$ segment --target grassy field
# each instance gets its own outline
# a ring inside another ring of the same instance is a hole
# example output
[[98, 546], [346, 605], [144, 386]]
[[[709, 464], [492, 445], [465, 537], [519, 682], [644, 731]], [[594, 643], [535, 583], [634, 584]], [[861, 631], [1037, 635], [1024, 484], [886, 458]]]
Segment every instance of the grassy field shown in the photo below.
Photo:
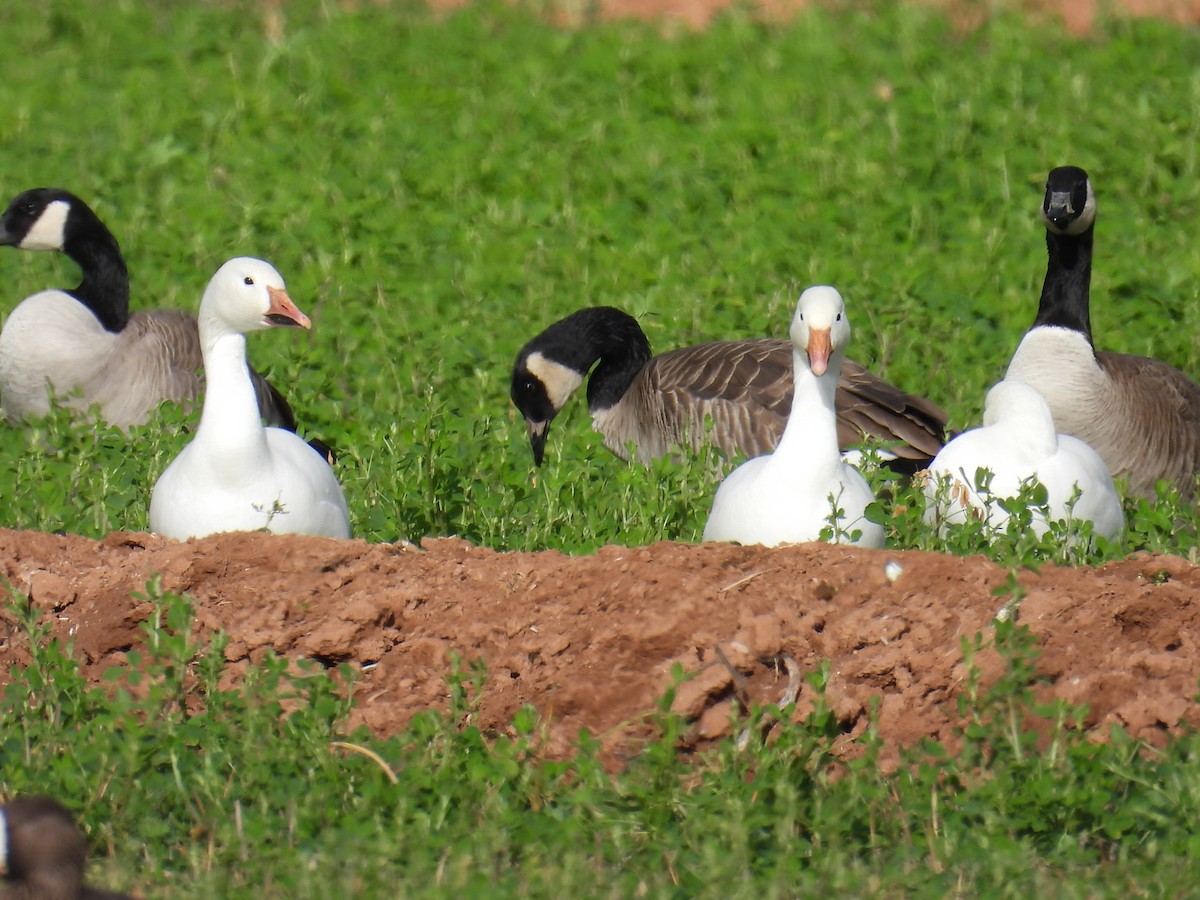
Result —
[[[289, 395], [307, 431], [337, 446], [355, 534], [375, 542], [451, 533], [497, 548], [587, 551], [603, 544], [698, 539], [711, 497], [706, 460], [632, 469], [601, 449], [581, 398], [556, 422], [536, 481], [522, 424], [508, 406], [508, 374], [518, 347], [552, 321], [583, 305], [614, 304], [639, 316], [656, 350], [713, 339], [785, 334], [798, 291], [816, 281], [840, 287], [856, 330], [851, 356], [946, 407], [956, 428], [971, 427], [1035, 310], [1046, 258], [1038, 210], [1046, 171], [1067, 162], [1090, 170], [1100, 204], [1092, 325], [1100, 347], [1152, 355], [1200, 373], [1197, 139], [1200, 122], [1200, 33], [1149, 22], [1110, 24], [1087, 40], [1002, 17], [965, 36], [931, 12], [882, 2], [768, 26], [734, 12], [703, 33], [663, 37], [635, 23], [556, 31], [528, 13], [486, 3], [441, 19], [406, 5], [288, 3], [282, 41], [265, 41], [255, 3], [50, 1], [0, 6], [0, 194], [44, 184], [69, 188], [89, 201], [120, 239], [133, 276], [133, 306], [196, 306], [207, 279], [227, 257], [252, 254], [273, 261], [315, 326], [311, 335], [267, 334], [251, 339], [251, 358]], [[968, 702], [980, 724], [962, 754], [943, 760], [932, 747], [899, 776], [880, 775], [869, 752], [844, 778], [828, 778], [829, 722], [818, 715], [769, 748], [743, 755], [730, 746], [697, 767], [674, 759], [670, 718], [640, 765], [611, 782], [584, 740], [577, 760], [552, 766], [529, 761], [538, 731], [532, 715], [517, 728], [523, 739], [491, 745], [471, 726], [469, 678], [450, 719], [429, 718], [389, 743], [370, 742], [400, 781], [366, 758], [329, 749], [345, 703], [324, 675], [296, 680], [269, 666], [238, 693], [215, 689], [220, 656], [186, 642], [187, 610], [164, 599], [173, 616], [149, 698], [87, 692], [55, 646], [2, 702], [0, 791], [43, 785], [95, 801], [83, 811], [97, 845], [153, 896], [561, 895], [788, 896], [796, 893], [1158, 895], [1191, 887], [1200, 778], [1194, 740], [1147, 757], [1126, 741], [1096, 748], [1068, 729], [1043, 753], [1009, 713], [1023, 706], [1028, 643], [1019, 629], [1006, 635], [1014, 674], [1001, 693]], [[53, 417], [0, 443], [0, 488], [7, 526], [93, 534], [146, 527], [150, 485], [187, 439], [184, 412], [168, 410], [129, 435]], [[1015, 538], [988, 552], [1014, 565], [1037, 558], [1093, 559], [1138, 548], [1186, 553], [1196, 545], [1196, 513], [1169, 500], [1160, 508], [1130, 505], [1131, 533], [1120, 547], [1065, 551]], [[76, 283], [73, 264], [58, 256], [2, 251], [5, 313], [34, 290]], [[179, 669], [193, 652], [210, 661], [204, 715], [183, 715]], [[939, 546], [919, 522], [901, 518], [890, 525], [893, 547]], [[307, 692], [310, 711], [279, 719], [279, 692]], [[65, 747], [77, 727], [89, 729], [86, 754]], [[980, 535], [965, 534], [950, 549], [981, 549]]]

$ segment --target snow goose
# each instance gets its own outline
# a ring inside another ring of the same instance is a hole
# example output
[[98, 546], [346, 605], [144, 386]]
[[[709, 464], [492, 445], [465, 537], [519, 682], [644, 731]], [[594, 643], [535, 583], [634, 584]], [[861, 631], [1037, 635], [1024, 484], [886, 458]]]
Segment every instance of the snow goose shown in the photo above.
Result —
[[1200, 467], [1200, 385], [1181, 372], [1158, 359], [1095, 350], [1090, 325], [1090, 289], [1096, 204], [1091, 182], [1085, 170], [1067, 165], [1050, 171], [1042, 208], [1049, 259], [1037, 316], [1021, 341], [1009, 365], [1006, 377], [1032, 384], [1047, 400], [1058, 432], [1081, 438], [1101, 455], [1114, 477], [1127, 479], [1130, 493], [1153, 499], [1157, 480], [1166, 479], [1186, 495], [1192, 494]]
[[[0, 334], [0, 404], [10, 421], [46, 414], [50, 407], [49, 384], [62, 404], [83, 410], [97, 403], [104, 421], [122, 428], [143, 423], [163, 400], [188, 401], [202, 392], [202, 357], [195, 315], [173, 309], [129, 312], [129, 280], [125, 262], [114, 235], [82, 200], [64, 189], [38, 188], [16, 196], [0, 218], [0, 244], [30, 250], [60, 250], [82, 269], [82, 282], [73, 290], [45, 290], [23, 300], [8, 317]], [[269, 423], [295, 431], [296, 422], [286, 400], [263, 378], [252, 372], [260, 410]]]
[[217, 532], [264, 530], [279, 533], [300, 533], [342, 538], [349, 537], [348, 509], [340, 486], [326, 459], [292, 432], [261, 425], [245, 357], [246, 333], [275, 326], [311, 327], [309, 320], [290, 300], [281, 277], [269, 263], [253, 258], [236, 258], [225, 263], [215, 274], [203, 294], [199, 315], [199, 332], [207, 381], [200, 422], [194, 438], [164, 472], [151, 492], [150, 526], [153, 531], [174, 538], [198, 537]]
[[[1113, 541], [1124, 528], [1124, 514], [1108, 468], [1098, 453], [1081, 439], [1057, 433], [1049, 407], [1039, 391], [1022, 382], [1008, 378], [991, 387], [986, 397], [983, 425], [954, 437], [930, 465], [924, 489], [927, 497], [926, 522], [963, 524], [971, 513], [979, 516], [991, 531], [1002, 532], [1010, 516], [998, 501], [1019, 496], [1022, 485], [1036, 479], [1046, 490], [1049, 515], [1052, 520], [1091, 521], [1094, 532]], [[977, 470], [987, 469], [992, 476], [984, 496], [976, 489]], [[1035, 510], [1031, 528], [1040, 536], [1050, 527], [1043, 514]], [[1079, 495], [1072, 507], [1071, 503], [1078, 489]]]
[[0, 888], [0, 897], [12, 900], [128, 900], [127, 895], [87, 887], [83, 884], [87, 847], [69, 812], [57, 801], [44, 796], [25, 795], [14, 798], [0, 808], [0, 868], [5, 886]]
[[834, 541], [878, 548], [884, 544], [883, 527], [866, 518], [866, 507], [875, 499], [863, 476], [840, 457], [834, 396], [850, 331], [842, 296], [831, 286], [814, 286], [802, 292], [791, 327], [795, 389], [786, 427], [773, 453], [751, 459], [734, 470], [718, 487], [703, 539], [768, 545], [816, 540], [832, 520], [835, 506], [840, 511]]
[[[647, 338], [634, 318], [612, 307], [584, 308], [550, 326], [521, 349], [512, 371], [511, 398], [525, 420], [536, 465], [542, 462], [549, 425], [587, 375], [587, 399], [595, 429], [603, 435], [604, 445], [624, 460], [631, 458], [627, 445], [633, 445], [633, 456], [643, 462], [664, 456], [679, 442], [697, 450], [706, 438], [726, 455], [759, 456], [774, 449], [786, 426], [792, 398], [792, 343], [788, 340], [760, 339], [717, 342], [675, 350], [652, 357]], [[873, 437], [892, 444], [896, 469], [912, 472], [926, 464], [943, 445], [946, 414], [930, 401], [905, 393], [851, 360], [846, 360], [836, 388], [837, 438], [843, 449]], [[711, 431], [704, 429], [711, 417]]]

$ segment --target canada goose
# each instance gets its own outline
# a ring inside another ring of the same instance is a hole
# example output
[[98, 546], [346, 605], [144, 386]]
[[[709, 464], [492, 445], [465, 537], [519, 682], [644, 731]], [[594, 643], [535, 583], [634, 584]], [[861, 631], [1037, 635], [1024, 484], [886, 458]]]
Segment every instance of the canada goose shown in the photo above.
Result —
[[289, 298], [282, 277], [269, 263], [253, 258], [235, 258], [225, 263], [210, 280], [199, 306], [199, 332], [207, 381], [200, 422], [193, 438], [161, 475], [151, 494], [150, 530], [174, 538], [198, 537], [217, 532], [264, 530], [279, 533], [300, 533], [342, 538], [349, 537], [348, 509], [339, 482], [325, 459], [291, 431], [261, 425], [246, 361], [246, 333], [276, 326], [312, 327], [310, 321]]
[[866, 518], [866, 509], [875, 497], [861, 474], [841, 458], [838, 444], [835, 394], [850, 330], [842, 296], [831, 286], [814, 286], [801, 293], [791, 327], [795, 389], [786, 427], [773, 453], [746, 461], [728, 475], [718, 488], [703, 535], [704, 541], [725, 541], [772, 546], [782, 543], [816, 540], [839, 509], [833, 541], [880, 548], [885, 540], [882, 526]]
[[[84, 202], [64, 189], [37, 188], [16, 196], [0, 218], [0, 244], [30, 250], [58, 250], [70, 257], [82, 270], [82, 281], [74, 290], [44, 290], [25, 299], [9, 315], [0, 334], [0, 404], [9, 420], [18, 421], [50, 411], [49, 383], [61, 403], [83, 410], [96, 403], [105, 422], [123, 428], [143, 423], [163, 400], [190, 401], [203, 389], [202, 358], [195, 315], [170, 309], [129, 312], [129, 278], [116, 238]], [[296, 422], [286, 400], [262, 377], [252, 372], [260, 410], [269, 423], [295, 431]]]
[[1131, 494], [1153, 499], [1157, 480], [1166, 479], [1186, 495], [1192, 494], [1200, 467], [1200, 386], [1177, 369], [1155, 359], [1094, 349], [1090, 324], [1089, 301], [1096, 203], [1090, 180], [1085, 170], [1068, 165], [1049, 172], [1042, 209], [1049, 260], [1036, 319], [1019, 344], [1005, 377], [1029, 383], [1046, 398], [1058, 431], [1082, 439], [1100, 454], [1114, 477], [1127, 479]]
[[[1007, 379], [991, 387], [986, 397], [982, 427], [967, 431], [950, 440], [930, 465], [924, 489], [927, 499], [926, 522], [965, 523], [969, 506], [977, 511], [990, 530], [1003, 531], [1010, 516], [998, 501], [1019, 495], [1022, 484], [1036, 478], [1047, 491], [1047, 508], [1052, 520], [1092, 521], [1094, 533], [1113, 540], [1124, 530], [1124, 513], [1107, 466], [1096, 451], [1079, 438], [1057, 433], [1050, 409], [1041, 394], [1023, 382]], [[992, 474], [985, 496], [976, 489], [976, 473], [981, 467]], [[1040, 536], [1048, 530], [1048, 522], [1040, 512], [1035, 512], [1031, 527]], [[1079, 495], [1072, 507], [1071, 502], [1078, 488]]]
[[128, 895], [87, 887], [83, 884], [87, 849], [85, 841], [67, 809], [55, 800], [42, 796], [26, 795], [14, 798], [0, 808], [0, 872], [5, 880], [0, 895], [5, 900], [129, 900]]
[[[549, 425], [595, 364], [587, 383], [587, 400], [594, 428], [602, 434], [604, 445], [624, 460], [631, 457], [626, 445], [633, 444], [633, 456], [644, 462], [663, 456], [679, 442], [696, 449], [707, 439], [726, 455], [759, 456], [774, 449], [787, 423], [791, 403], [793, 346], [790, 340], [762, 339], [716, 342], [674, 350], [652, 357], [646, 336], [634, 318], [612, 307], [583, 308], [555, 323], [521, 348], [512, 372], [511, 399], [524, 418], [536, 465], [542, 463]], [[901, 391], [851, 360], [845, 360], [836, 393], [838, 445], [845, 449], [869, 437], [897, 443], [889, 449], [897, 458], [891, 467], [909, 473], [925, 465], [943, 445], [946, 414], [933, 403]], [[710, 432], [705, 430], [706, 418], [713, 420]]]

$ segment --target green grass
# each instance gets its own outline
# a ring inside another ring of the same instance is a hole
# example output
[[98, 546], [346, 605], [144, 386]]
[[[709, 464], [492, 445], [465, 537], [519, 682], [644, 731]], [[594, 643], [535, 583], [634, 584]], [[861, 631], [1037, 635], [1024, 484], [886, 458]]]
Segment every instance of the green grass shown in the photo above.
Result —
[[[10, 195], [35, 184], [65, 185], [89, 200], [117, 234], [131, 265], [135, 306], [196, 306], [205, 282], [226, 257], [249, 253], [273, 260], [316, 325], [312, 335], [255, 335], [250, 353], [291, 398], [307, 430], [337, 445], [355, 533], [372, 541], [452, 533], [499, 548], [586, 550], [613, 541], [698, 538], [710, 498], [705, 464], [635, 472], [599, 448], [580, 398], [555, 424], [536, 486], [523, 432], [507, 400], [507, 373], [518, 348], [551, 321], [585, 304], [614, 304], [639, 315], [656, 349], [717, 338], [785, 334], [798, 290], [818, 280], [841, 287], [856, 327], [852, 354], [893, 381], [945, 405], [957, 429], [978, 423], [985, 389], [999, 377], [1035, 309], [1046, 252], [1037, 213], [1046, 171], [1068, 161], [1092, 172], [1100, 204], [1093, 329], [1105, 348], [1156, 355], [1188, 371], [1200, 371], [1200, 264], [1191, 243], [1200, 200], [1194, 147], [1200, 123], [1200, 76], [1193, 71], [1200, 35], [1156, 23], [1114, 23], [1095, 39], [1074, 39], [1003, 17], [964, 37], [931, 12], [883, 4], [839, 12], [810, 11], [784, 27], [732, 12], [707, 32], [662, 38], [647, 26], [622, 22], [565, 32], [494, 4], [436, 19], [401, 4], [343, 12], [336, 4], [288, 3], [283, 43], [264, 41], [255, 4], [53, 3], [0, 10], [10, 52], [0, 64], [0, 168]], [[175, 412], [122, 440], [105, 441], [93, 458], [129, 488], [110, 493], [103, 476], [73, 496], [80, 509], [106, 508], [64, 526], [89, 534], [145, 527], [149, 486], [187, 438]], [[73, 265], [52, 255], [4, 252], [6, 307], [43, 286], [73, 284]], [[61, 505], [51, 501], [21, 511], [21, 527], [64, 527]], [[72, 452], [40, 463], [43, 479], [61, 484], [82, 464]], [[20, 437], [0, 450], [16, 458], [32, 451]], [[0, 480], [6, 498], [23, 488]], [[22, 466], [0, 465], [1, 480]]]
[[[1046, 256], [1037, 212], [1046, 171], [1067, 162], [1089, 169], [1100, 200], [1092, 321], [1098, 344], [1200, 371], [1200, 259], [1195, 252], [1200, 32], [1149, 22], [1110, 22], [1086, 40], [1002, 15], [964, 36], [931, 11], [884, 2], [805, 12], [790, 24], [764, 24], [737, 10], [703, 33], [668, 36], [628, 22], [561, 31], [499, 3], [434, 18], [413, 4], [286, 3], [283, 41], [264, 40], [257, 3], [51, 1], [0, 4], [0, 196], [38, 185], [65, 186], [87, 199], [117, 234], [131, 267], [135, 307], [196, 306], [207, 279], [226, 258], [250, 253], [273, 261], [315, 330], [254, 336], [251, 357], [291, 399], [307, 431], [337, 446], [355, 534], [374, 542], [452, 533], [495, 548], [589, 551], [602, 544], [698, 539], [711, 498], [710, 457], [634, 469], [602, 450], [581, 398], [553, 425], [546, 466], [534, 473], [522, 425], [507, 401], [509, 367], [519, 347], [548, 323], [586, 304], [614, 304], [639, 316], [656, 350], [712, 339], [785, 334], [798, 291], [815, 281], [836, 284], [848, 299], [856, 359], [947, 408], [955, 428], [971, 427], [1034, 312]], [[630, 772], [610, 780], [586, 737], [573, 761], [536, 763], [537, 721], [525, 713], [511, 737], [479, 734], [463, 697], [448, 720], [430, 715], [390, 742], [353, 738], [381, 754], [400, 782], [364, 756], [331, 750], [346, 706], [336, 683], [270, 661], [236, 692], [216, 688], [221, 653], [187, 640], [187, 613], [164, 600], [175, 619], [148, 663], [153, 692], [90, 691], [54, 646], [17, 677], [0, 710], [0, 791], [42, 786], [74, 799], [111, 874], [132, 865], [148, 894], [165, 896], [630, 895], [956, 894], [1168, 894], [1194, 882], [1190, 828], [1200, 787], [1193, 737], [1150, 755], [1120, 737], [1100, 748], [1065, 726], [1047, 750], [996, 711], [1024, 698], [1025, 680], [972, 701], [982, 724], [958, 755], [927, 748], [895, 776], [878, 772], [870, 745], [848, 774], [829, 777], [830, 719], [777, 727], [779, 742], [745, 755], [726, 745], [704, 761], [676, 760], [670, 719]], [[170, 408], [129, 436], [57, 414], [0, 442], [1, 525], [89, 534], [146, 527], [150, 485], [186, 440], [195, 415]], [[993, 545], [970, 528], [942, 540], [920, 522], [917, 496], [882, 504], [891, 546], [987, 553], [1013, 567], [1048, 559], [1077, 564], [1136, 550], [1194, 553], [1198, 514], [1175, 497], [1128, 505], [1130, 532], [1120, 545], [1089, 548], [1013, 534]], [[74, 266], [58, 256], [0, 251], [1, 311], [43, 287], [74, 285]], [[86, 757], [65, 753], [64, 740], [87, 728]], [[285, 693], [301, 697], [300, 711], [279, 715]], [[1014, 632], [1013, 666], [1028, 656]]]

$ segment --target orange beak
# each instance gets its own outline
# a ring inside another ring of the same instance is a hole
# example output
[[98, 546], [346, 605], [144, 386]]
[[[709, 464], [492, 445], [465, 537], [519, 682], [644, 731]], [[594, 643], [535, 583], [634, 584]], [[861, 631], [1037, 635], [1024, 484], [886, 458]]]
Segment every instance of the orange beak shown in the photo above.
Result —
[[828, 366], [829, 358], [832, 352], [831, 333], [830, 329], [821, 330], [811, 329], [809, 333], [809, 339], [806, 351], [809, 358], [811, 369], [815, 375], [820, 376], [824, 374]]
[[270, 324], [282, 326], [300, 327], [306, 329], [311, 329], [311, 321], [293, 302], [285, 290], [280, 288], [268, 287], [267, 289], [270, 300], [270, 305], [265, 317]]

